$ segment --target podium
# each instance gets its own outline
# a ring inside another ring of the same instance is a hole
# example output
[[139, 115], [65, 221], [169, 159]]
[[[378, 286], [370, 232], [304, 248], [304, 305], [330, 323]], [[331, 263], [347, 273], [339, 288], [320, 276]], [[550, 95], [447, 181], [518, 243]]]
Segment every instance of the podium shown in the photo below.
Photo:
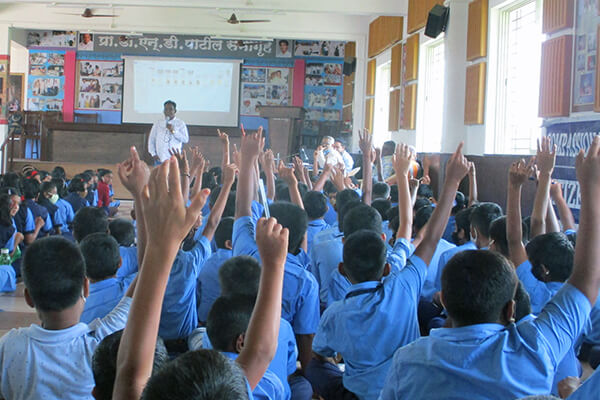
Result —
[[294, 153], [299, 144], [300, 138], [300, 134], [305, 113], [305, 109], [301, 107], [285, 106], [259, 106], [259, 111], [260, 117], [268, 119], [268, 130], [270, 142], [270, 147], [275, 155], [280, 154], [281, 159], [289, 161], [288, 156]]

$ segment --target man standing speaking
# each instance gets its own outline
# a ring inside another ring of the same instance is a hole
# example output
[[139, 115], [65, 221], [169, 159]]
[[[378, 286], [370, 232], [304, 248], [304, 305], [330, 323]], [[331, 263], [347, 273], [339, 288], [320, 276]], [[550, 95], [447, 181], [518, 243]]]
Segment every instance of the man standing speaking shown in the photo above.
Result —
[[167, 100], [164, 104], [163, 113], [166, 119], [155, 122], [152, 127], [149, 137], [148, 144], [148, 150], [153, 159], [155, 165], [156, 165], [170, 158], [169, 150], [175, 149], [180, 151], [183, 144], [189, 142], [189, 137], [186, 124], [181, 120], [175, 117], [176, 111], [176, 103], [171, 100]]

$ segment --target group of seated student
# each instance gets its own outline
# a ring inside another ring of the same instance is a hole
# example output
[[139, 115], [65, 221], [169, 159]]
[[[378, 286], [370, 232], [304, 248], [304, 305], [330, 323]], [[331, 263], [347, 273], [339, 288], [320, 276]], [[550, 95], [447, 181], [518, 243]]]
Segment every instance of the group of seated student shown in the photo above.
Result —
[[[361, 187], [332, 164], [311, 175], [299, 159], [277, 166], [260, 130], [242, 135], [240, 149], [230, 154], [229, 137], [220, 131], [222, 164], [211, 169], [198, 148], [172, 152], [172, 158], [151, 170], [132, 146], [129, 158], [118, 165], [118, 177], [134, 200], [135, 220], [111, 218], [111, 171], [83, 172], [65, 183], [64, 171], [52, 171], [50, 181], [41, 183], [42, 172], [4, 175], [0, 201], [0, 236], [13, 255], [18, 245], [24, 249], [21, 267], [27, 304], [35, 308], [42, 323], [12, 330], [0, 339], [0, 399], [325, 399], [496, 399], [539, 398], [600, 399], [600, 371], [584, 377], [582, 363], [595, 369], [600, 361], [600, 210], [595, 203], [600, 196], [600, 137], [595, 137], [588, 151], [579, 153], [575, 164], [582, 198], [578, 230], [559, 184], [551, 181], [557, 150], [547, 138], [540, 139], [536, 158], [516, 161], [509, 169], [506, 214], [496, 202], [478, 202], [475, 168], [462, 154], [462, 143], [448, 159], [437, 199], [426, 174], [417, 180], [414, 149], [402, 144], [374, 151], [370, 133], [361, 132], [359, 143], [363, 155]], [[521, 189], [535, 180], [537, 188], [530, 218], [522, 218]], [[468, 196], [457, 190], [465, 177], [469, 185]], [[266, 200], [260, 197], [262, 181], [266, 183]]]
[[[8, 292], [16, 290], [16, 281], [21, 278], [22, 253], [36, 240], [49, 236], [61, 236], [72, 241], [76, 240], [73, 232], [79, 211], [83, 209], [101, 207], [100, 212], [106, 216], [114, 214], [118, 208], [118, 201], [112, 200], [112, 172], [104, 169], [97, 172], [89, 170], [68, 179], [63, 167], [57, 166], [50, 172], [37, 170], [27, 164], [20, 173], [8, 172], [0, 178], [0, 248], [9, 250], [10, 264], [5, 259], [0, 267], [0, 292]], [[96, 179], [100, 174], [109, 191], [108, 205], [104, 206], [98, 202]], [[124, 263], [125, 269], [131, 275], [131, 269], [137, 269], [137, 253], [134, 260], [130, 255]], [[135, 239], [135, 234], [131, 233], [131, 242]], [[130, 254], [130, 250], [121, 252]]]

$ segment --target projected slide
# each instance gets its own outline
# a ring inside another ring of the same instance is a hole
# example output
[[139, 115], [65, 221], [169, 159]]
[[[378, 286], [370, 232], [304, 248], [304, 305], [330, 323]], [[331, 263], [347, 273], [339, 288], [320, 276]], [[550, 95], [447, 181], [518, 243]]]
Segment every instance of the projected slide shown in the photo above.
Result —
[[240, 60], [230, 60], [173, 59], [150, 57], [125, 57], [125, 64], [123, 115], [123, 122], [152, 123], [161, 118], [163, 101], [170, 99], [177, 103], [177, 116], [189, 125], [220, 126], [238, 126]]

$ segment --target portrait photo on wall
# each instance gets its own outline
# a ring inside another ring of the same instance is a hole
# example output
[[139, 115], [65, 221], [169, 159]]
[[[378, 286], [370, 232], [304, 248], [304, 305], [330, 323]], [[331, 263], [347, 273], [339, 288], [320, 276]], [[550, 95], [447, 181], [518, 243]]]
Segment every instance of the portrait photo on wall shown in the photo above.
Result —
[[94, 40], [93, 34], [89, 33], [80, 33], [79, 36], [78, 47], [76, 48], [80, 51], [93, 51], [94, 49], [94, 43], [93, 38]]
[[288, 58], [292, 57], [293, 41], [285, 39], [277, 40], [276, 57], [284, 58]]

